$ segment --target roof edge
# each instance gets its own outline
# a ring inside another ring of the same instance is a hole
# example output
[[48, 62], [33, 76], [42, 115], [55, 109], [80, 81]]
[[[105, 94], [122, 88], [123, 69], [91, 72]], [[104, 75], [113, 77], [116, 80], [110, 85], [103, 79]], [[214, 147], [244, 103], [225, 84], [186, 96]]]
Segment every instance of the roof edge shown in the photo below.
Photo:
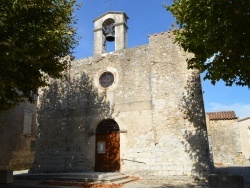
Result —
[[238, 120], [238, 122], [244, 121], [250, 119], [250, 115], [249, 117], [246, 117]]
[[93, 20], [93, 22], [94, 22], [108, 14], [124, 14], [126, 19], [130, 19], [129, 18], [125, 12], [123, 11], [109, 11], [107, 12], [106, 12], [100, 16]]
[[211, 121], [222, 120], [237, 120], [238, 118], [235, 113], [234, 111], [220, 111], [218, 112], [207, 112], [206, 114], [208, 115], [208, 119]]

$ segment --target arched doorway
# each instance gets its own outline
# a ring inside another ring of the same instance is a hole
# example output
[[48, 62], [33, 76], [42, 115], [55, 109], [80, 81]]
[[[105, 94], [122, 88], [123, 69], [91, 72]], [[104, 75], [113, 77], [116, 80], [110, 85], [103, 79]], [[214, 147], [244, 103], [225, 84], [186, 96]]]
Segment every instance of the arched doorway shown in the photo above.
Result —
[[96, 144], [95, 167], [95, 171], [102, 172], [112, 172], [119, 171], [120, 169], [120, 130], [118, 125], [115, 121], [111, 119], [106, 119], [108, 120], [104, 120], [99, 123], [96, 129]]

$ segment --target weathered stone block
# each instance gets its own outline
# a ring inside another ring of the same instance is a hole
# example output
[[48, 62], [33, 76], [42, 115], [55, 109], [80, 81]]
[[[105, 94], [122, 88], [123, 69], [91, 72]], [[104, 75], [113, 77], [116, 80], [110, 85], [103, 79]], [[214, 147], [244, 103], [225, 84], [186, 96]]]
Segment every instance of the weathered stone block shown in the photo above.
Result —
[[213, 174], [208, 177], [209, 188], [243, 188], [244, 186], [244, 178], [242, 176], [238, 175], [219, 175]]
[[0, 184], [6, 184], [13, 183], [13, 171], [9, 170], [0, 170]]

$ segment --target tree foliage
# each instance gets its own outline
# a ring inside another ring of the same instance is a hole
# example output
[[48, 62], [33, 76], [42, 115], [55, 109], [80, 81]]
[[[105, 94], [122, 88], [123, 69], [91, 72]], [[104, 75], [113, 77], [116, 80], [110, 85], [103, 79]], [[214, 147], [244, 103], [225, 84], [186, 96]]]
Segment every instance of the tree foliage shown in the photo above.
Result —
[[204, 79], [209, 79], [213, 85], [219, 80], [223, 80], [226, 85], [230, 86], [234, 84], [241, 86], [246, 86], [250, 87], [250, 0], [174, 0], [171, 6], [166, 5], [166, 9], [170, 11], [176, 19], [176, 22], [178, 29], [174, 31], [176, 35], [176, 41], [185, 51], [193, 53], [195, 56], [187, 60], [188, 64], [188, 68], [197, 68], [202, 71], [206, 71]]
[[39, 87], [47, 85], [48, 79], [51, 78], [58, 78], [62, 76], [62, 72], [67, 66], [67, 59], [63, 58], [64, 57], [71, 54], [73, 49], [77, 43], [76, 36], [76, 31], [74, 27], [76, 19], [73, 14], [74, 10], [77, 6], [74, 0], [0, 0], [0, 72], [0, 111], [6, 110], [27, 99], [31, 101], [34, 99], [30, 92], [36, 93]]

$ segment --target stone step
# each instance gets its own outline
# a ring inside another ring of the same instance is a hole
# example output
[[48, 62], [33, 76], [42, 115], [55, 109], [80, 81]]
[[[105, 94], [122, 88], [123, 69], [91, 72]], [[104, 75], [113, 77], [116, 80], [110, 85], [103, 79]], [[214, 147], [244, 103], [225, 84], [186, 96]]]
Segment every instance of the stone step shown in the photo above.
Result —
[[128, 178], [130, 177], [119, 172], [106, 172], [108, 173], [102, 172], [84, 172], [80, 173], [59, 173], [39, 174], [22, 174], [14, 175], [14, 180], [30, 180], [49, 181], [59, 181], [64, 182], [68, 181], [75, 182], [87, 182], [106, 183], [112, 183], [121, 182], [132, 181], [132, 180]]
[[54, 180], [64, 181], [68, 181], [85, 182], [91, 182], [110, 183], [112, 182], [121, 180], [126, 179], [129, 177], [123, 174], [114, 174], [112, 175], [108, 175], [96, 177], [92, 177], [76, 176], [72, 177], [66, 176], [62, 177], [58, 177]]
[[[66, 188], [67, 186], [72, 187], [77, 186], [81, 186], [81, 183], [90, 183], [90, 181], [82, 181], [82, 179], [66, 178], [68, 179], [59, 179], [46, 181], [42, 182], [48, 185], [57, 185], [61, 187], [65, 187]], [[128, 176], [123, 176], [122, 179], [118, 178], [114, 178], [110, 181], [107, 180], [103, 181], [95, 181], [91, 183], [101, 183], [109, 185], [110, 184], [125, 184], [134, 180], [136, 179], [134, 178], [128, 178]]]
[[122, 174], [120, 175], [114, 176], [107, 178], [107, 180], [113, 183], [114, 182], [115, 182], [128, 179], [129, 176]]
[[81, 173], [52, 173], [34, 174], [20, 174], [14, 175], [14, 180], [50, 180], [61, 177], [75, 177], [85, 179], [83, 178], [90, 179], [98, 179], [107, 178], [120, 175], [122, 174], [118, 172], [110, 172], [106, 173], [100, 172], [83, 172]]
[[130, 178], [132, 177], [128, 178], [116, 181], [115, 181], [111, 183], [118, 184], [123, 184], [128, 183], [135, 180], [135, 178]]
[[36, 184], [37, 185], [33, 187], [44, 187], [40, 183], [48, 183], [45, 187], [57, 187], [54, 185], [61, 185], [60, 188], [63, 187], [65, 188], [69, 186], [73, 188], [77, 183], [95, 183], [112, 184], [110, 183], [119, 184], [124, 184], [129, 182], [135, 180], [135, 179], [121, 173], [116, 172], [112, 173], [111, 172], [107, 173], [91, 172], [83, 172], [81, 173], [65, 173], [43, 174], [30, 174], [14, 175], [14, 182], [18, 182], [25, 187], [25, 183], [28, 183], [26, 187], [32, 187], [32, 185], [28, 186], [31, 182], [35, 182]]

